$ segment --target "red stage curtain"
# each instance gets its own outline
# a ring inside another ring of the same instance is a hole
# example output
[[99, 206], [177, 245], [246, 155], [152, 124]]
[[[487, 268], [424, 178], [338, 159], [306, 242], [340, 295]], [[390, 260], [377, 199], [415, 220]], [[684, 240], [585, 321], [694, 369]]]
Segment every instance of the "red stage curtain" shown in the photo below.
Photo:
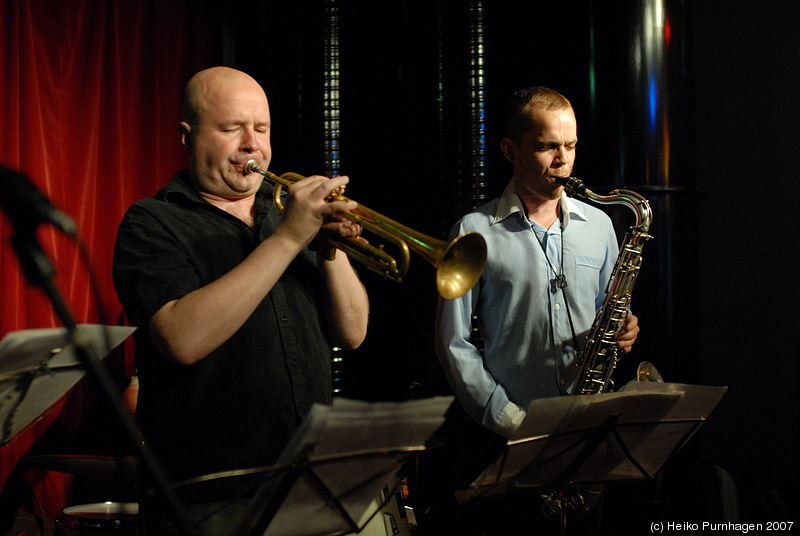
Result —
[[[107, 317], [100, 317], [87, 272], [76, 246], [53, 229], [42, 225], [37, 237], [57, 270], [56, 283], [77, 323], [122, 323], [122, 313], [111, 282], [111, 261], [117, 225], [130, 203], [152, 194], [186, 163], [177, 132], [181, 88], [193, 72], [218, 62], [221, 55], [221, 16], [213, 11], [215, 2], [204, 3], [187, 0], [0, 0], [0, 165], [23, 172], [57, 206], [75, 220], [81, 241], [91, 256], [92, 270]], [[42, 292], [28, 286], [9, 241], [13, 231], [9, 220], [0, 216], [0, 337], [14, 330], [62, 325]], [[19, 439], [0, 450], [0, 489], [19, 454], [27, 449], [35, 437]]]

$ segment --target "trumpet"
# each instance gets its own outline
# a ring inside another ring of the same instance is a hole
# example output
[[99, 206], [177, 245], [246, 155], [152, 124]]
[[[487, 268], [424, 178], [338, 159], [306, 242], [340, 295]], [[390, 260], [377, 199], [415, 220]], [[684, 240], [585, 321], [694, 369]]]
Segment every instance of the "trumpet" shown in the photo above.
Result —
[[[396, 246], [399, 252], [396, 258], [386, 252], [383, 245], [373, 246], [361, 237], [347, 238], [328, 238], [328, 244], [343, 251], [351, 258], [363, 264], [368, 269], [392, 281], [401, 282], [407, 273], [410, 262], [411, 249], [433, 265], [436, 271], [436, 284], [439, 294], [446, 299], [455, 299], [465, 294], [477, 283], [485, 267], [487, 250], [484, 238], [477, 232], [467, 232], [448, 242], [436, 239], [414, 230], [359, 204], [355, 210], [341, 215]], [[255, 160], [249, 160], [244, 167], [244, 174], [257, 172], [274, 184], [273, 202], [280, 212], [284, 207], [281, 200], [282, 189], [306, 177], [295, 173], [285, 173], [280, 176], [260, 168]], [[328, 201], [349, 201], [340, 191], [335, 191], [328, 197]]]

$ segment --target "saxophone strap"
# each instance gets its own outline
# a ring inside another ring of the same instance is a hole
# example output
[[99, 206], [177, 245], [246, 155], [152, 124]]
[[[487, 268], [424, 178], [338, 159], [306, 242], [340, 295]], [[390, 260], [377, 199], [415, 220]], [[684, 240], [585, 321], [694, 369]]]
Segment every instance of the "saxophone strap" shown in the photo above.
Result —
[[[559, 216], [561, 253], [560, 264], [560, 273], [558, 273], [549, 258], [545, 244], [549, 232], [546, 228], [540, 239], [534, 228], [534, 233], [545, 257], [547, 263], [553, 274], [553, 279], [550, 280], [550, 285], [551, 293], [555, 294], [560, 290], [562, 293], [574, 346], [576, 353], [580, 353], [580, 347], [578, 343], [570, 308], [565, 289], [569, 284], [564, 273], [564, 255], [565, 227], [563, 218], [564, 210], [561, 210]], [[566, 394], [566, 390], [562, 385], [558, 366], [556, 364], [555, 368], [557, 386], [561, 394]], [[576, 355], [576, 362], [580, 361], [580, 355]]]

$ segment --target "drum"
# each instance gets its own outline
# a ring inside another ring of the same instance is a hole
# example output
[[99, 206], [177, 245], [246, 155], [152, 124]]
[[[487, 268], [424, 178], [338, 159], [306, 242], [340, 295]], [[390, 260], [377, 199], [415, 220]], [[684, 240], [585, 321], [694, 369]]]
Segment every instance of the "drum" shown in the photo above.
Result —
[[136, 536], [138, 532], [138, 503], [128, 503], [106, 502], [78, 505], [65, 508], [56, 520], [56, 534], [60, 536]]

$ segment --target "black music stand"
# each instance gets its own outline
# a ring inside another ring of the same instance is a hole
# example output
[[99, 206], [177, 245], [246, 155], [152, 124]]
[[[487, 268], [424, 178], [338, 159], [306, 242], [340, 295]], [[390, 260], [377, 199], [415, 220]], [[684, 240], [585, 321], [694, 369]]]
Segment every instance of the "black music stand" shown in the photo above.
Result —
[[336, 398], [331, 406], [315, 405], [274, 467], [210, 475], [178, 484], [176, 489], [191, 492], [191, 487], [220, 478], [247, 476], [261, 473], [262, 483], [232, 534], [238, 536], [323, 536], [360, 531], [383, 506], [380, 499], [388, 500], [392, 494], [381, 495], [387, 488], [392, 489], [397, 483], [397, 473], [411, 454], [425, 449], [425, 444], [445, 420], [445, 414], [454, 397], [435, 397], [399, 403], [369, 403]]
[[621, 392], [561, 397], [537, 400], [530, 405], [526, 418], [514, 436], [496, 458], [461, 497], [464, 502], [508, 493], [517, 488], [546, 486], [552, 490], [561, 518], [561, 533], [565, 533], [570, 496], [569, 487], [578, 484], [593, 484], [655, 477], [669, 458], [686, 444], [717, 405], [728, 388], [677, 384], [647, 383], [630, 382]]
[[266, 481], [259, 488], [232, 535], [236, 536], [324, 536], [359, 532], [379, 512], [390, 498], [398, 482], [397, 473], [411, 453], [425, 450], [423, 445], [372, 452], [357, 452], [321, 459], [310, 453], [304, 454], [288, 466], [277, 466], [265, 471]]
[[[39, 419], [73, 387], [86, 373], [85, 365], [76, 353], [66, 327], [22, 330], [9, 333], [0, 341], [0, 427], [0, 446], [8, 444], [24, 430]], [[109, 353], [131, 335], [136, 328], [88, 324], [77, 325], [78, 336], [100, 360], [104, 359]]]

